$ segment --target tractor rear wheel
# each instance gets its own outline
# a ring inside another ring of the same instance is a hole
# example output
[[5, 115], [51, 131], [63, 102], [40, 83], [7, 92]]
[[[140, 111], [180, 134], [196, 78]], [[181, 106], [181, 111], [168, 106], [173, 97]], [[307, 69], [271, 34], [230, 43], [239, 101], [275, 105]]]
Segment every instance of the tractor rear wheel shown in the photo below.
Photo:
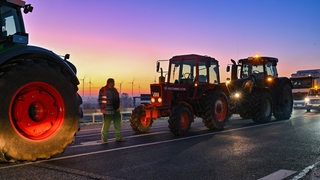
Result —
[[193, 116], [191, 110], [186, 106], [182, 105], [178, 105], [174, 107], [173, 107], [168, 121], [169, 125], [168, 126], [172, 133], [177, 136], [185, 135], [189, 130], [191, 125], [191, 122], [193, 122]]
[[277, 95], [278, 99], [278, 101], [276, 105], [275, 103], [274, 117], [278, 120], [285, 120], [290, 119], [292, 113], [293, 105], [293, 101], [292, 90], [288, 84], [285, 84], [285, 85], [281, 87], [281, 92]]
[[5, 72], [1, 75], [0, 82], [1, 86], [0, 91], [0, 105], [1, 109], [0, 118], [0, 161], [11, 161], [24, 160], [33, 161], [39, 159], [46, 159], [58, 153], [61, 153], [73, 140], [75, 134], [78, 129], [78, 124], [80, 117], [79, 108], [80, 104], [78, 97], [76, 85], [70, 82], [69, 77], [65, 74], [61, 68], [53, 64], [43, 60], [24, 60], [11, 65], [10, 68], [1, 68], [2, 72]]
[[212, 130], [222, 130], [224, 127], [224, 125], [229, 116], [228, 117], [228, 112], [229, 110], [228, 105], [227, 98], [225, 94], [221, 92], [217, 92], [207, 99], [205, 113], [204, 112], [203, 122], [207, 128], [211, 129]]
[[252, 93], [252, 98], [251, 96], [252, 103], [251, 101], [250, 105], [252, 112], [252, 119], [254, 122], [261, 123], [265, 123], [271, 121], [272, 111], [272, 98], [270, 93], [261, 91], [263, 92], [256, 92]]
[[153, 120], [150, 118], [146, 118], [146, 113], [143, 105], [136, 107], [132, 112], [132, 114], [130, 120], [130, 124], [133, 130], [137, 133], [144, 133], [148, 132], [151, 126], [152, 126]]

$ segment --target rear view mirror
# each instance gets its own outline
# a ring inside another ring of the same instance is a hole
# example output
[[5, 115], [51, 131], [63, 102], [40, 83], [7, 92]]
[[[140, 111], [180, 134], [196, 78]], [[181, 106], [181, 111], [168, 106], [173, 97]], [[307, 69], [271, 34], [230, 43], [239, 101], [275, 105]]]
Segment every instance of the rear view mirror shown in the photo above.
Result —
[[230, 66], [228, 65], [226, 69], [227, 72], [230, 72]]
[[161, 62], [157, 61], [156, 68], [156, 72], [159, 72], [160, 68], [160, 63]]

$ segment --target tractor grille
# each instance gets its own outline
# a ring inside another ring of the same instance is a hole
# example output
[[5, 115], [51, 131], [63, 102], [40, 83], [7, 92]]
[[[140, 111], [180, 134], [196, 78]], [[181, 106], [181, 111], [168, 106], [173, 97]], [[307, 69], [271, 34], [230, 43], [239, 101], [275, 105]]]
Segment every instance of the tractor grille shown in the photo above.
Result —
[[151, 96], [156, 97], [161, 97], [161, 90], [160, 86], [153, 86], [155, 85], [151, 86]]
[[320, 99], [311, 99], [310, 102], [310, 104], [320, 104]]

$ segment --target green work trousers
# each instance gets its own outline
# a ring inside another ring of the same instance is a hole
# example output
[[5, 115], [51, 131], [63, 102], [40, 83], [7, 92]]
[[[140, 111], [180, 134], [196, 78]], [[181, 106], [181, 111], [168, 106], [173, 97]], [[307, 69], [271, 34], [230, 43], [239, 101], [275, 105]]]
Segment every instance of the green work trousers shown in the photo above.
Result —
[[115, 134], [116, 139], [121, 139], [121, 117], [120, 112], [121, 111], [118, 110], [114, 111], [114, 114], [103, 114], [103, 124], [101, 132], [101, 137], [103, 141], [107, 141], [108, 139], [108, 134], [111, 123], [113, 122], [114, 126]]

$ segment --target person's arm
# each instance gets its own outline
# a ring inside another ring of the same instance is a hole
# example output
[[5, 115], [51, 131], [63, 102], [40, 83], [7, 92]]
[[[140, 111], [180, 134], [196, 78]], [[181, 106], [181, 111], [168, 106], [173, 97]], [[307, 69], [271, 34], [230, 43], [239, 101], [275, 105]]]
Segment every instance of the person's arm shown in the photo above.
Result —
[[114, 96], [113, 107], [115, 110], [119, 109], [120, 105], [120, 101], [119, 94], [117, 90], [117, 89], [114, 88]]

